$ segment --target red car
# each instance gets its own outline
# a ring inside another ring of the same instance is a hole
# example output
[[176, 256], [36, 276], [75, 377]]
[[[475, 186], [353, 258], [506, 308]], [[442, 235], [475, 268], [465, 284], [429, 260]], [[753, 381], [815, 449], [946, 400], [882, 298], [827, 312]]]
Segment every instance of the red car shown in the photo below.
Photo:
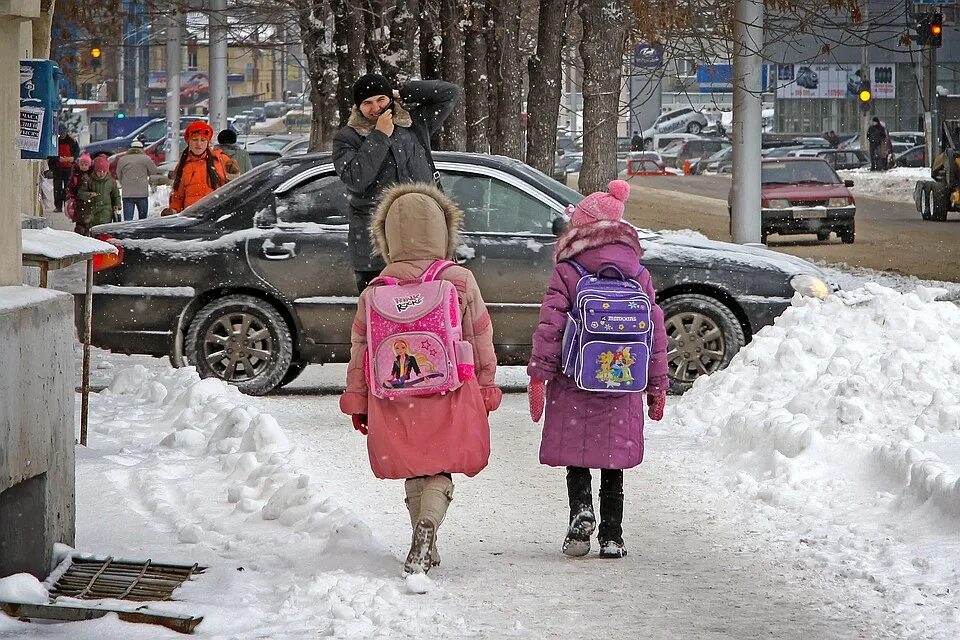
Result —
[[763, 161], [761, 167], [761, 241], [765, 243], [769, 234], [774, 233], [781, 235], [815, 234], [820, 241], [826, 241], [834, 231], [843, 243], [853, 243], [855, 238], [855, 200], [849, 190], [854, 181], [841, 179], [825, 160], [817, 158], [777, 158]]
[[668, 168], [660, 160], [658, 162], [659, 154], [648, 152], [638, 152], [628, 155], [626, 163], [626, 171], [629, 176], [676, 176], [677, 172]]

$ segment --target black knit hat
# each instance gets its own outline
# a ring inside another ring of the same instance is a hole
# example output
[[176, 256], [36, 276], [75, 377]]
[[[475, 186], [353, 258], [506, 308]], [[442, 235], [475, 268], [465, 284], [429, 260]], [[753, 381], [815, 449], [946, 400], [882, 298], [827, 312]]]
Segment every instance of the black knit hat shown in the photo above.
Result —
[[236, 132], [229, 128], [221, 131], [220, 132], [217, 137], [218, 144], [235, 144], [238, 140]]
[[373, 96], [383, 95], [392, 96], [392, 88], [389, 82], [384, 76], [377, 74], [366, 74], [358, 79], [353, 86], [353, 94], [354, 102], [357, 107], [365, 100]]

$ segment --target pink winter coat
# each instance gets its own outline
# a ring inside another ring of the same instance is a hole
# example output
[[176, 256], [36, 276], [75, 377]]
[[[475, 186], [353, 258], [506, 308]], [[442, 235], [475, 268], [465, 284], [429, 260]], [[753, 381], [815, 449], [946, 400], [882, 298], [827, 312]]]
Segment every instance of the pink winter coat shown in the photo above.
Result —
[[[341, 411], [346, 414], [366, 414], [368, 418], [368, 454], [372, 470], [378, 478], [402, 479], [443, 473], [463, 473], [472, 477], [487, 465], [490, 447], [488, 413], [498, 408], [502, 395], [495, 383], [496, 358], [493, 345], [493, 327], [475, 278], [468, 269], [453, 265], [442, 272], [441, 278], [452, 282], [458, 293], [465, 340], [473, 344], [475, 376], [450, 394], [390, 400], [378, 398], [369, 393], [364, 367], [366, 347], [366, 307], [371, 291], [369, 287], [361, 294], [352, 328], [351, 358], [347, 374], [347, 388], [340, 400]], [[419, 278], [434, 261], [452, 255], [461, 214], [453, 203], [432, 186], [415, 184], [397, 186], [387, 191], [373, 221], [372, 233], [388, 263], [381, 274], [403, 280]]]
[[648, 391], [665, 391], [669, 385], [667, 361], [667, 340], [662, 309], [655, 302], [655, 293], [649, 272], [638, 263], [642, 253], [636, 231], [631, 225], [617, 221], [604, 221], [571, 228], [558, 239], [555, 255], [557, 261], [541, 308], [539, 323], [533, 338], [532, 356], [527, 370], [531, 377], [548, 381], [544, 423], [540, 452], [540, 463], [552, 466], [623, 469], [639, 465], [643, 459], [644, 393], [598, 393], [579, 389], [573, 379], [561, 372], [561, 347], [566, 318], [580, 277], [575, 268], [561, 260], [574, 259], [588, 271], [596, 273], [605, 264], [615, 264], [626, 276], [636, 278], [653, 304], [651, 317], [654, 325], [653, 346], [648, 372]]

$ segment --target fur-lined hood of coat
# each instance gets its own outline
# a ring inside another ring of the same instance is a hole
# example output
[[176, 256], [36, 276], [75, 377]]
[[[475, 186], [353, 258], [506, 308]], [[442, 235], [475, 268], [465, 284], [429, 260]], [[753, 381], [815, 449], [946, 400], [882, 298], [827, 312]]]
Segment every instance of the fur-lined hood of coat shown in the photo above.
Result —
[[424, 259], [453, 259], [459, 240], [459, 234], [464, 214], [454, 202], [433, 185], [421, 183], [403, 183], [390, 188], [383, 193], [371, 222], [370, 230], [375, 252], [383, 256], [387, 263]]
[[590, 249], [597, 248], [612, 244], [624, 244], [635, 251], [638, 259], [642, 258], [643, 252], [636, 229], [628, 223], [621, 221], [600, 221], [580, 226], [571, 226], [561, 234], [555, 246], [554, 257], [556, 262], [572, 258]]
[[[347, 124], [361, 136], [365, 137], [376, 127], [376, 123], [371, 121], [365, 117], [357, 107], [353, 107]], [[406, 128], [412, 127], [412, 116], [405, 108], [395, 101], [393, 121], [394, 125]]]

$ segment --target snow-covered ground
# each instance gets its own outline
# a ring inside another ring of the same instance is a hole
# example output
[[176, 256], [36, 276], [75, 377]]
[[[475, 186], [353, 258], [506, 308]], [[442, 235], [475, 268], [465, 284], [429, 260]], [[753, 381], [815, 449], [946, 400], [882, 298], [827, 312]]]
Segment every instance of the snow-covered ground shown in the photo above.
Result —
[[930, 178], [930, 168], [911, 168], [901, 167], [885, 171], [874, 172], [867, 169], [839, 170], [838, 174], [844, 179], [850, 179], [854, 181], [854, 186], [851, 190], [855, 198], [859, 195], [878, 199], [912, 203], [914, 187], [918, 180]]
[[[559, 552], [566, 510], [563, 472], [537, 464], [538, 427], [528, 420], [524, 394], [511, 394], [492, 418], [493, 445], [490, 467], [474, 479], [457, 478], [456, 496], [439, 538], [443, 562], [427, 584], [407, 584], [398, 573], [410, 536], [400, 483], [375, 480], [367, 465], [364, 443], [336, 408], [343, 366], [311, 367], [285, 394], [251, 399], [216, 380], [200, 381], [191, 369], [172, 370], [160, 359], [97, 354], [95, 374], [111, 387], [91, 397], [90, 448], [78, 448], [78, 544], [86, 552], [208, 564], [209, 571], [176, 593], [179, 601], [154, 608], [205, 616], [195, 635], [201, 638], [507, 638], [567, 638], [585, 628], [598, 637], [693, 638], [871, 638], [954, 639], [960, 636], [960, 595], [956, 589], [960, 542], [960, 366], [960, 308], [907, 280], [891, 281], [906, 294], [873, 284], [820, 301], [795, 299], [793, 307], [740, 352], [728, 369], [700, 382], [681, 398], [670, 397], [665, 421], [647, 427], [645, 463], [626, 475], [625, 537], [631, 554], [622, 561], [564, 558]], [[67, 625], [28, 625], [0, 616], [0, 638], [174, 638], [173, 632], [106, 619]], [[0, 582], [0, 593], [36, 598], [36, 584], [22, 577]], [[499, 380], [508, 388], [523, 389], [523, 368], [503, 368]], [[871, 274], [842, 272], [851, 289]]]

